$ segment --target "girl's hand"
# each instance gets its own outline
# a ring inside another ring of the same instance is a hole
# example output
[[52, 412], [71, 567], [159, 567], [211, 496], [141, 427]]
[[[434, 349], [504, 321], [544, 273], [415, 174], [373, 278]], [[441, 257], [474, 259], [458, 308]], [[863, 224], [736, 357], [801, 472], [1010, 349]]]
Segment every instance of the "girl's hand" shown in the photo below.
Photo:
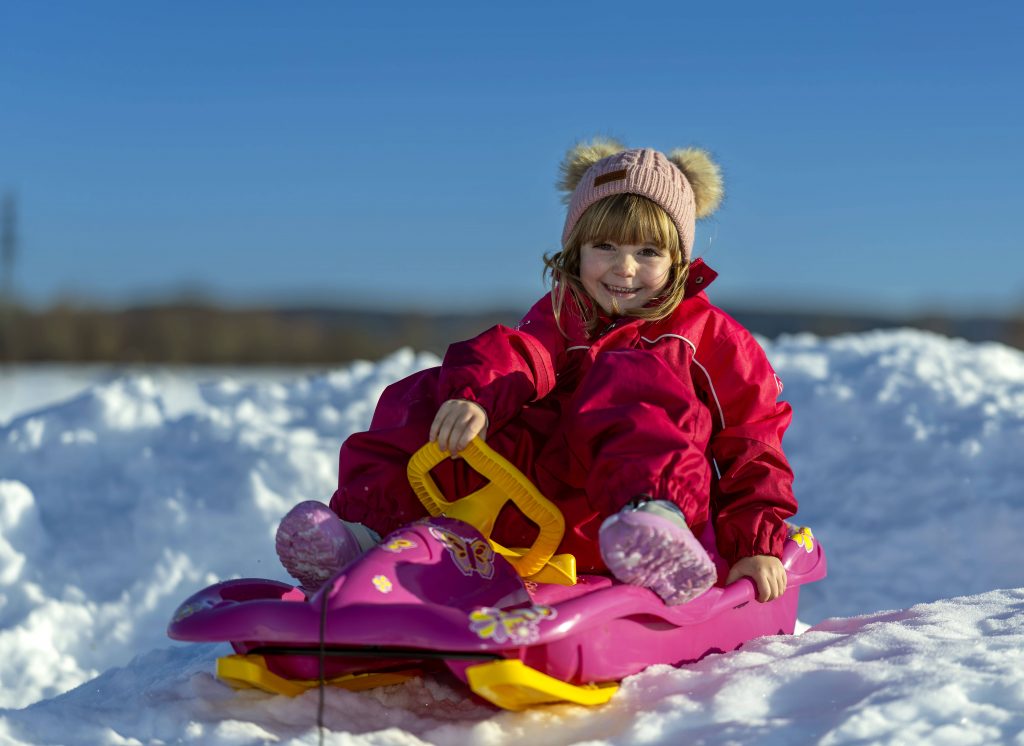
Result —
[[457, 457], [459, 451], [465, 448], [473, 438], [478, 436], [486, 440], [488, 421], [487, 412], [478, 404], [467, 400], [454, 399], [444, 402], [440, 407], [430, 428], [430, 440], [438, 443], [440, 449], [449, 451], [453, 458]]
[[779, 597], [785, 592], [787, 583], [787, 574], [780, 560], [774, 556], [766, 555], [758, 555], [740, 559], [732, 567], [726, 580], [727, 585], [742, 577], [750, 577], [757, 586], [757, 601], [762, 602], [770, 601]]

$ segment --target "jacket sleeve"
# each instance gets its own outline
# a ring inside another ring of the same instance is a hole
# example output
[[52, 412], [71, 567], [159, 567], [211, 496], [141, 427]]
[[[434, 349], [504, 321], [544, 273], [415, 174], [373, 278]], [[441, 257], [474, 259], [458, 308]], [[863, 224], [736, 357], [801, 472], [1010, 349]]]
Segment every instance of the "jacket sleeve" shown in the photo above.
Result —
[[709, 446], [718, 477], [713, 483], [711, 498], [718, 550], [731, 563], [746, 556], [761, 555], [780, 556], [788, 529], [786, 520], [796, 512], [797, 506], [792, 487], [793, 474], [782, 448], [782, 437], [791, 420], [791, 409], [788, 403], [778, 400], [783, 385], [770, 365], [762, 348], [748, 331], [740, 327], [723, 339], [705, 361], [699, 361], [704, 369], [694, 374], [698, 381], [702, 375], [708, 383], [708, 397], [715, 425]]
[[444, 356], [438, 386], [439, 400], [464, 399], [480, 404], [488, 414], [490, 431], [497, 430], [518, 414], [527, 402], [545, 397], [555, 385], [557, 360], [565, 347], [565, 339], [555, 323], [550, 297], [548, 294], [535, 304], [515, 329], [498, 325], [469, 340], [451, 345]]

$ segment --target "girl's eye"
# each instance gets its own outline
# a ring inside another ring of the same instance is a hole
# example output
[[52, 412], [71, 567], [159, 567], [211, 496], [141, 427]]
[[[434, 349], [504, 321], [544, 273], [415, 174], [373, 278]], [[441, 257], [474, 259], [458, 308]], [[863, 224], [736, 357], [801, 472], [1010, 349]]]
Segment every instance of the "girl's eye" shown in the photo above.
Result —
[[641, 255], [649, 257], [657, 257], [661, 256], [661, 252], [655, 248], [647, 247], [641, 250]]
[[611, 250], [615, 248], [609, 243], [601, 243], [594, 246], [595, 249], [604, 250]]

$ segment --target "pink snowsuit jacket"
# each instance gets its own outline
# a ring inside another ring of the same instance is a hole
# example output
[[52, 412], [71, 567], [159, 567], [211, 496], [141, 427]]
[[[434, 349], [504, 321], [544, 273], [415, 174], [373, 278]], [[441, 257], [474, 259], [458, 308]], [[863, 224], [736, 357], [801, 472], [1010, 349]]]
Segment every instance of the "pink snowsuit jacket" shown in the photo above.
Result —
[[[441, 367], [419, 372], [388, 387], [380, 398], [369, 431], [352, 435], [341, 447], [338, 488], [329, 504], [342, 519], [361, 522], [383, 535], [426, 514], [409, 487], [406, 476], [407, 458], [428, 439], [429, 428], [441, 403], [451, 398], [478, 402], [488, 413], [487, 443], [518, 466], [564, 512], [567, 529], [560, 551], [574, 553], [581, 571], [606, 571], [597, 547], [600, 522], [640, 494], [675, 502], [696, 534], [712, 519], [719, 551], [727, 562], [758, 554], [779, 556], [787, 533], [786, 519], [796, 513], [792, 472], [780, 444], [791, 417], [790, 405], [777, 399], [783, 388], [759, 344], [745, 328], [711, 303], [703, 291], [717, 275], [699, 259], [691, 265], [686, 296], [672, 316], [656, 323], [628, 317], [607, 320], [604, 329], [589, 339], [577, 315], [563, 312], [564, 336], [555, 323], [550, 293], [536, 303], [515, 329], [498, 325], [470, 340], [450, 346]], [[446, 461], [433, 472], [440, 487], [449, 498], [466, 494], [484, 483], [462, 460]], [[537, 529], [512, 509], [505, 509], [493, 537], [507, 546], [529, 546]]]

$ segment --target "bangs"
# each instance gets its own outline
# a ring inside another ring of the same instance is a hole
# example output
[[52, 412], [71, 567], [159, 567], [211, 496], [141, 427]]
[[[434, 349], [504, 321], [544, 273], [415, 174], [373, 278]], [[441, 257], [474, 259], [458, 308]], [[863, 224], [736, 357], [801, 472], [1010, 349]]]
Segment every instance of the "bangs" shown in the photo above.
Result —
[[617, 243], [634, 244], [651, 243], [677, 256], [680, 250], [680, 240], [676, 226], [662, 208], [647, 198], [632, 194], [619, 194], [599, 201], [588, 208], [572, 231], [571, 242], [581, 246], [586, 243], [605, 240]]
[[666, 318], [678, 308], [685, 295], [689, 264], [683, 260], [681, 241], [677, 228], [664, 210], [654, 202], [642, 196], [631, 194], [618, 194], [598, 201], [587, 209], [573, 228], [560, 251], [544, 257], [546, 278], [550, 279], [555, 320], [562, 334], [567, 335], [561, 323], [562, 312], [567, 303], [584, 323], [588, 335], [596, 332], [599, 322], [593, 301], [588, 295], [580, 278], [581, 251], [585, 244], [606, 241], [622, 244], [650, 244], [670, 253], [672, 264], [668, 283], [661, 296], [642, 308], [626, 310], [624, 315], [655, 321]]

